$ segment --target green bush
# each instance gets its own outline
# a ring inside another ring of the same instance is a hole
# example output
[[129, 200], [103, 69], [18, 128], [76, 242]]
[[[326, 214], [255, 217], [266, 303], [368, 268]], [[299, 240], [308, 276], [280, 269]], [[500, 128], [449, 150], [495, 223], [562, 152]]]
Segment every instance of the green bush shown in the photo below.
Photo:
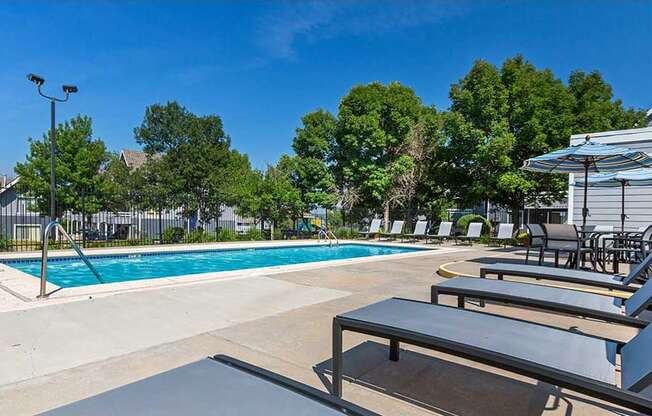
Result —
[[474, 214], [468, 214], [463, 216], [458, 219], [456, 224], [458, 232], [465, 234], [467, 233], [469, 224], [473, 222], [483, 222], [482, 233], [484, 235], [489, 235], [491, 228], [491, 223], [487, 219], [480, 215]]
[[235, 230], [227, 229], [220, 229], [218, 233], [217, 240], [221, 242], [235, 241], [238, 239], [238, 235]]
[[283, 233], [280, 229], [276, 228], [275, 227], [273, 234], [273, 239], [276, 240], [282, 240], [283, 238]]
[[201, 228], [198, 228], [191, 231], [188, 235], [186, 239], [187, 243], [204, 243], [211, 242], [215, 241], [215, 237]]
[[9, 250], [9, 246], [10, 244], [9, 240], [4, 237], [4, 236], [0, 234], [0, 251], [5, 251]]
[[262, 240], [264, 239], [262, 233], [259, 229], [255, 228], [250, 228], [245, 234], [241, 235], [241, 239], [243, 240], [252, 241], [257, 241]]
[[167, 227], [163, 232], [161, 237], [162, 243], [167, 244], [173, 244], [182, 242], [184, 238], [185, 234], [185, 230], [180, 227]]
[[354, 239], [357, 237], [357, 233], [353, 230], [347, 227], [342, 227], [335, 229], [334, 233], [337, 238], [340, 239]]
[[515, 239], [517, 244], [522, 245], [524, 245], [523, 246], [528, 244], [528, 233], [524, 231], [522, 231], [518, 233]]

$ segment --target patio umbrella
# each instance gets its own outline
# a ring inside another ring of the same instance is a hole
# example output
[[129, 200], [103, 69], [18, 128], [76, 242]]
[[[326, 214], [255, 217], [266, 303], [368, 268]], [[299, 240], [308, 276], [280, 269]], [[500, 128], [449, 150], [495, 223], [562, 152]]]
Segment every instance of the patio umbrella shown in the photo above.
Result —
[[574, 186], [604, 187], [621, 187], [621, 231], [624, 232], [624, 226], [626, 217], [625, 210], [625, 186], [652, 186], [652, 169], [648, 168], [641, 168], [614, 173], [601, 173], [589, 176], [585, 179], [579, 179], [575, 181]]
[[[523, 165], [523, 169], [540, 172], [557, 173], [584, 173], [584, 178], [588, 177], [589, 172], [614, 172], [643, 167], [652, 167], [652, 159], [644, 152], [622, 147], [612, 146], [589, 141], [591, 137], [587, 135], [583, 143], [575, 145], [526, 160]], [[582, 213], [582, 230], [585, 230], [588, 213], [587, 202], [587, 192], [588, 186], [584, 185], [584, 199]]]

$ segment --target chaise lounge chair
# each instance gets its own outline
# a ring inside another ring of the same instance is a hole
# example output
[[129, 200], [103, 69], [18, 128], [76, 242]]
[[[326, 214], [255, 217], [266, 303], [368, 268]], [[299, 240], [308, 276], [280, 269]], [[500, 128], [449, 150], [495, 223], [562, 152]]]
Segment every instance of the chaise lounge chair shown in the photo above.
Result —
[[[506, 370], [578, 392], [648, 414], [652, 411], [652, 400], [642, 394], [652, 383], [652, 362], [649, 358], [649, 352], [652, 347], [652, 326], [645, 328], [627, 343], [569, 331], [544, 325], [486, 313], [410, 300], [391, 298], [335, 317], [333, 321], [332, 356], [333, 376], [333, 394], [339, 397], [342, 393], [343, 358], [342, 353], [342, 340], [343, 330], [389, 339], [389, 360], [398, 361], [400, 342], [437, 351]], [[616, 370], [616, 355], [620, 355], [621, 364], [620, 375]]]
[[380, 234], [381, 219], [373, 219], [369, 227], [368, 231], [358, 232], [358, 234], [368, 239], [373, 235], [378, 234]]
[[645, 317], [640, 316], [652, 303], [652, 281], [648, 281], [627, 300], [616, 297], [556, 287], [543, 286], [535, 284], [468, 277], [456, 277], [431, 287], [431, 303], [438, 304], [439, 295], [445, 295], [458, 296], [458, 307], [465, 308], [465, 298], [502, 302], [509, 304], [591, 318], [638, 328], [644, 328], [650, 323], [649, 316]]
[[408, 241], [415, 241], [419, 239], [420, 238], [425, 238], [426, 234], [426, 231], [428, 223], [427, 221], [417, 221], [413, 233], [407, 234], [405, 234], [401, 237], [404, 237], [408, 239]]
[[452, 222], [441, 222], [439, 226], [438, 231], [436, 235], [426, 235], [426, 244], [430, 239], [434, 242], [441, 243], [447, 239], [451, 238], [452, 226]]
[[386, 237], [387, 240], [391, 239], [392, 240], [401, 237], [404, 224], [404, 221], [396, 220], [392, 223], [392, 225], [391, 229], [389, 233], [382, 233], [382, 235]]
[[466, 236], [456, 236], [456, 244], [458, 239], [464, 242], [464, 241], [469, 243], [471, 246], [473, 242], [480, 239], [483, 223], [474, 222], [469, 224]]
[[506, 247], [508, 242], [513, 239], [513, 235], [514, 225], [510, 223], [501, 223], [499, 225], [498, 232], [497, 236], [490, 238], [490, 242], [499, 246], [502, 245]]
[[639, 279], [644, 280], [652, 263], [652, 253], [649, 253], [643, 261], [631, 269], [627, 276], [615, 275], [580, 270], [556, 268], [554, 267], [527, 265], [506, 263], [498, 263], [480, 268], [480, 277], [484, 279], [488, 275], [497, 275], [498, 280], [502, 280], [505, 275], [555, 281], [572, 283], [628, 292], [635, 292], [637, 288], [629, 285]]
[[218, 415], [222, 416], [348, 415], [372, 416], [376, 414], [316, 389], [279, 375], [225, 356], [217, 356], [189, 364], [47, 412], [42, 414], [49, 416], [116, 416], [120, 415], [195, 416]]

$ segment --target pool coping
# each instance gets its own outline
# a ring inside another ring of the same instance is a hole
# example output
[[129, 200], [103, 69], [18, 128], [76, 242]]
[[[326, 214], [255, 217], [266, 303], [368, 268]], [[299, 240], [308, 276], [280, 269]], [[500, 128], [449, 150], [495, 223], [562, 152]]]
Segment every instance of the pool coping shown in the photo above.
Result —
[[[157, 289], [182, 285], [205, 283], [264, 275], [270, 275], [312, 269], [371, 262], [457, 252], [465, 249], [454, 247], [434, 247], [416, 243], [406, 243], [393, 241], [349, 240], [341, 240], [340, 244], [378, 245], [401, 248], [412, 248], [417, 250], [410, 252], [344, 259], [265, 267], [147, 279], [65, 288], [60, 288], [48, 281], [47, 290], [50, 294], [47, 300], [38, 300], [39, 279], [5, 264], [0, 264], [0, 289], [23, 301], [26, 307], [76, 300], [91, 297], [107, 296], [115, 294], [142, 290]], [[328, 245], [328, 242], [311, 240], [293, 240], [291, 241], [275, 241], [231, 243], [188, 244], [169, 246], [140, 246], [115, 248], [85, 249], [85, 254], [92, 256], [116, 256], [134, 254], [146, 254], [188, 252], [232, 249], [273, 248]], [[39, 260], [40, 252], [0, 254], [0, 260]], [[50, 258], [67, 258], [76, 256], [73, 250], [63, 250], [51, 253]]]

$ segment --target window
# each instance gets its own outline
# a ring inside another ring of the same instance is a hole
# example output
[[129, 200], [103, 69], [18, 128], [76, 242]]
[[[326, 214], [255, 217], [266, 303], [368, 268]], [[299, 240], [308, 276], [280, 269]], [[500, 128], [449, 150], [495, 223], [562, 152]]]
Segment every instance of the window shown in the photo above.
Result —
[[27, 213], [34, 204], [35, 202], [35, 198], [23, 196], [18, 196], [16, 201], [17, 205], [17, 213]]
[[20, 241], [41, 241], [41, 226], [38, 224], [14, 224], [14, 239]]

